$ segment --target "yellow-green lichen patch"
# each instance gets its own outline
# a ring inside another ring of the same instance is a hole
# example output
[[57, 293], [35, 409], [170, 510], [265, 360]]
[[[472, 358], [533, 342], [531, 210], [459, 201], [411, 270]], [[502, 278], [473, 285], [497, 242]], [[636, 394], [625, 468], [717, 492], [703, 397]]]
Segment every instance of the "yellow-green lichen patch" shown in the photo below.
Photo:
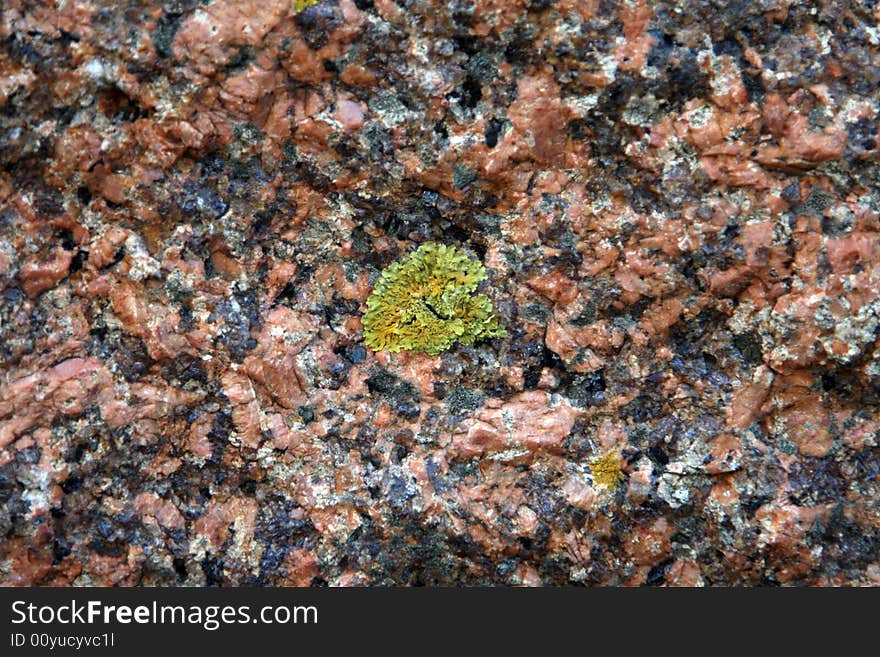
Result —
[[589, 463], [593, 480], [595, 484], [604, 486], [610, 489], [615, 489], [623, 482], [624, 474], [621, 469], [622, 463], [620, 457], [615, 451], [593, 459]]
[[293, 0], [291, 5], [293, 10], [298, 13], [311, 6], [318, 4], [321, 0]]
[[488, 296], [475, 293], [478, 284], [488, 276], [481, 263], [471, 260], [461, 251], [452, 246], [427, 242], [402, 260], [387, 267], [382, 273], [367, 301], [367, 312], [363, 318], [365, 344], [372, 349], [389, 351], [412, 350], [437, 355], [457, 341], [468, 346], [478, 339], [507, 336], [506, 330], [499, 322]]

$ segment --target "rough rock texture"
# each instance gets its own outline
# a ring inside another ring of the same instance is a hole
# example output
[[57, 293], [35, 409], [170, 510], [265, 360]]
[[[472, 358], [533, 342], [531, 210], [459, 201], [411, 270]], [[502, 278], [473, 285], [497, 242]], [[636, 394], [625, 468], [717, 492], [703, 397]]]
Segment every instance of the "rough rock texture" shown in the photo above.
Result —
[[[880, 161], [880, 7], [868, 1], [571, 0], [327, 0], [296, 14], [289, 0], [4, 0], [0, 22], [0, 584], [238, 585], [538, 584], [629, 585], [880, 585], [880, 347]], [[364, 303], [381, 269], [428, 240], [453, 244], [483, 261], [491, 275], [483, 284], [510, 336], [438, 355], [373, 353], [361, 344]], [[592, 478], [591, 460], [619, 457], [624, 483], [610, 490]]]

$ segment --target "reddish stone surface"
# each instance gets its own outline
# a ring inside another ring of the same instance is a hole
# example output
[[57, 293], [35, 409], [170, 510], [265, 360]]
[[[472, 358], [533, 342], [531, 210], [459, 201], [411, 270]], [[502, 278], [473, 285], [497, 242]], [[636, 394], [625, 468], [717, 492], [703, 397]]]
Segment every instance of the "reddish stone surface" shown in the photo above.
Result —
[[[296, 14], [289, 1], [69, 2], [5, 0], [0, 30], [0, 585], [666, 585], [879, 585], [880, 581], [880, 421], [880, 230], [877, 12], [849, 2], [787, 3], [496, 1], [465, 3], [327, 0]], [[456, 245], [484, 263], [490, 276], [479, 291], [489, 295], [510, 335], [438, 355], [374, 353], [362, 346], [361, 315], [380, 270], [428, 240]], [[589, 463], [608, 454], [620, 459], [623, 483], [613, 490], [595, 480]]]

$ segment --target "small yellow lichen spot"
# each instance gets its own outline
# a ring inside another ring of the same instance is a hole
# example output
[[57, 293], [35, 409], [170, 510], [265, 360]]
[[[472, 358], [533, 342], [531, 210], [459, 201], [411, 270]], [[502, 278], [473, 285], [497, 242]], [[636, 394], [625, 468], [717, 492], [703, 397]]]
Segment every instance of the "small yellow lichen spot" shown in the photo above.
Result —
[[435, 356], [456, 342], [468, 345], [480, 339], [507, 336], [506, 331], [496, 316], [490, 300], [485, 294], [474, 294], [479, 283], [488, 276], [481, 263], [471, 260], [455, 247], [427, 242], [402, 260], [387, 267], [382, 273], [367, 301], [367, 312], [362, 320], [365, 344], [372, 349], [396, 352], [403, 350], [423, 351]]
[[622, 464], [620, 456], [615, 452], [610, 453], [597, 457], [589, 462], [594, 483], [611, 489], [615, 489], [622, 483], [624, 476], [621, 468]]
[[292, 9], [297, 13], [302, 11], [308, 7], [318, 4], [322, 0], [292, 0]]

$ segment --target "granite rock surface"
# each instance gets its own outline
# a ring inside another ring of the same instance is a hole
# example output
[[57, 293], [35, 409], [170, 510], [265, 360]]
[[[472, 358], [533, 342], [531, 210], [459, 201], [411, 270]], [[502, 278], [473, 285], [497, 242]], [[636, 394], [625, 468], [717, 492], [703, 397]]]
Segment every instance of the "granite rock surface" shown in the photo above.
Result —
[[[880, 585], [880, 297], [880, 27], [880, 6], [862, 0], [668, 0], [326, 0], [297, 13], [289, 0], [5, 0], [0, 11], [0, 585]], [[509, 335], [437, 354], [372, 352], [362, 344], [365, 302], [382, 269], [428, 241], [454, 245], [485, 264], [489, 277], [482, 286]]]

